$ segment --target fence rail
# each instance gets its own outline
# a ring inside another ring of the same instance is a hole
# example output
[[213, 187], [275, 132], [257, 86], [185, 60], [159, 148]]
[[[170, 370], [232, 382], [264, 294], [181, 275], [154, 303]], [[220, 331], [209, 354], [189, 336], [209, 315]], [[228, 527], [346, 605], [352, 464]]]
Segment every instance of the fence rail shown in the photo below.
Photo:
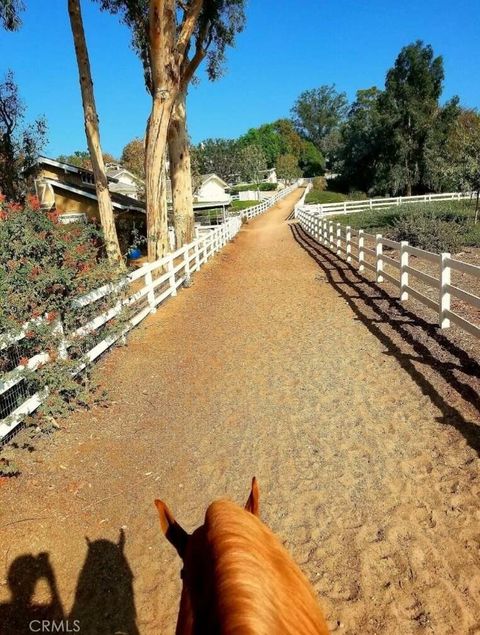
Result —
[[[309, 211], [306, 206], [301, 206], [296, 209], [296, 217], [306, 233], [319, 243], [350, 263], [354, 263], [360, 272], [368, 270], [374, 274], [379, 284], [386, 280], [399, 288], [400, 301], [406, 301], [411, 296], [438, 314], [438, 322], [441, 329], [449, 328], [452, 322], [475, 337], [480, 338], [480, 327], [453, 310], [451, 305], [452, 297], [476, 309], [480, 309], [480, 297], [456, 286], [451, 281], [452, 271], [462, 273], [480, 280], [480, 267], [454, 259], [450, 253], [437, 254], [411, 246], [407, 241], [397, 242], [384, 237], [380, 234], [373, 235], [329, 220], [324, 216]], [[412, 256], [421, 261], [426, 261], [437, 270], [437, 275], [432, 275], [412, 266]], [[429, 296], [423, 287], [435, 290], [435, 299]], [[414, 285], [417, 280], [423, 285], [421, 291]], [[389, 250], [389, 254], [385, 254], [385, 249]]]
[[[131, 309], [132, 315], [123, 331], [100, 341], [86, 353], [86, 359], [91, 363], [150, 314], [155, 313], [158, 306], [168, 298], [177, 295], [178, 289], [216, 253], [240, 231], [243, 216], [249, 219], [265, 211], [298, 187], [298, 183], [278, 192], [269, 199], [254, 207], [243, 211], [241, 215], [230, 217], [224, 224], [203, 228], [197, 239], [153, 263], [148, 263], [130, 273], [117, 284], [104, 286], [72, 300], [73, 304], [82, 307], [89, 305], [108, 295], [116, 293], [122, 288], [127, 288], [126, 298], [120, 301], [113, 307], [97, 316], [88, 323], [70, 334], [66, 334], [59, 351], [59, 355], [68, 356], [69, 339], [98, 331], [127, 306]], [[25, 417], [36, 410], [48, 394], [48, 388], [30, 395], [25, 387], [24, 374], [26, 369], [33, 371], [50, 360], [47, 353], [40, 353], [29, 359], [25, 366], [19, 363], [20, 357], [17, 351], [29, 328], [27, 324], [21, 332], [13, 336], [7, 333], [0, 335], [0, 350], [9, 352], [13, 369], [0, 375], [0, 442], [9, 438]], [[78, 373], [86, 366], [83, 362], [77, 369]], [[63, 329], [59, 322], [58, 328]]]
[[308, 204], [304, 206], [307, 211], [327, 216], [348, 214], [351, 213], [385, 208], [413, 203], [425, 203], [429, 202], [471, 199], [472, 193], [457, 193], [428, 194], [424, 195], [387, 198], [379, 198], [356, 201], [348, 201], [337, 203], [315, 204]]

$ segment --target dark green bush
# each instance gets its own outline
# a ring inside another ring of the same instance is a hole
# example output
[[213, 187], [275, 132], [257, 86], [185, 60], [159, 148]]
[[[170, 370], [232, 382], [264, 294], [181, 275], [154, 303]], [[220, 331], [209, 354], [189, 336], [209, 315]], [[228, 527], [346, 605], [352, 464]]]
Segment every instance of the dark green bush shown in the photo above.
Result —
[[234, 186], [228, 190], [230, 194], [235, 194], [244, 191], [256, 191], [257, 189], [260, 191], [274, 191], [278, 188], [276, 183], [264, 183], [256, 184], [252, 183], [250, 184]]
[[393, 228], [388, 232], [390, 238], [397, 241], [407, 241], [413, 246], [437, 253], [446, 252], [455, 253], [459, 251], [462, 245], [462, 231], [459, 223], [454, 220], [445, 221], [431, 213], [429, 214], [424, 212], [415, 214], [403, 214], [397, 219], [394, 222]]

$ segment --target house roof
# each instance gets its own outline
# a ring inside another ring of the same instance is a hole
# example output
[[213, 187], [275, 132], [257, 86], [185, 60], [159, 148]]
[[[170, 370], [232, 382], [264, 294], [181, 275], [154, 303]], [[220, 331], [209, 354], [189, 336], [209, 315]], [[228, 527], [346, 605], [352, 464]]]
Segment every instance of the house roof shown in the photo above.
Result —
[[106, 172], [109, 177], [113, 177], [118, 178], [122, 175], [125, 174], [140, 183], [144, 183], [142, 179], [127, 169], [123, 167], [119, 164], [110, 164], [106, 166]]
[[[46, 178], [45, 181], [51, 185], [54, 188], [65, 190], [93, 200], [97, 200], [96, 190], [94, 186], [89, 184], [85, 184], [81, 186], [66, 183], [53, 179]], [[145, 206], [143, 202], [124, 195], [117, 192], [110, 192], [113, 207], [118, 210], [125, 211], [131, 210], [145, 213]]]
[[199, 187], [200, 187], [205, 184], [208, 180], [215, 179], [224, 187], [228, 187], [228, 184], [216, 174], [214, 173], [208, 173], [210, 174], [200, 175], [201, 183]]
[[[55, 167], [61, 168], [68, 173], [72, 173], [80, 175], [85, 174], [89, 174], [93, 176], [93, 172], [92, 170], [56, 160], [41, 155], [37, 158], [36, 165], [49, 165]], [[116, 183], [119, 180], [114, 177], [107, 174], [108, 181]]]

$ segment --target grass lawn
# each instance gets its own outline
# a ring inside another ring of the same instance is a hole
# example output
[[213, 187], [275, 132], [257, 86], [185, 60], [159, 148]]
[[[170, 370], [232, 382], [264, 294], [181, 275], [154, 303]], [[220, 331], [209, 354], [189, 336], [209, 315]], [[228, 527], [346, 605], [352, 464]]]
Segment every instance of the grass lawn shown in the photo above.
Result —
[[252, 200], [244, 200], [246, 201], [233, 200], [230, 206], [230, 210], [234, 212], [242, 211], [243, 210], [256, 205], [260, 203], [262, 201]]
[[307, 194], [305, 202], [307, 204], [320, 204], [335, 203], [342, 202], [348, 200], [348, 197], [345, 195], [340, 193], [327, 191], [320, 191], [313, 189]]
[[[461, 201], [447, 201], [427, 203], [418, 203], [391, 207], [380, 210], [365, 211], [331, 217], [333, 221], [348, 225], [355, 229], [362, 229], [369, 233], [381, 233], [398, 241], [397, 229], [398, 223], [406, 220], [415, 225], [415, 216], [419, 219], [419, 227], [426, 217], [429, 223], [439, 221], [445, 229], [444, 223], [448, 223], [452, 229], [459, 235], [460, 245], [465, 246], [480, 247], [480, 221], [475, 226], [474, 219], [475, 203], [467, 200]], [[411, 244], [415, 245], [415, 241], [411, 240]], [[417, 242], [418, 247], [422, 245]]]
[[349, 195], [327, 190], [321, 191], [314, 189], [312, 189], [306, 197], [306, 204], [319, 204], [338, 203], [346, 201], [359, 200], [366, 200], [367, 196], [364, 192], [354, 192]]

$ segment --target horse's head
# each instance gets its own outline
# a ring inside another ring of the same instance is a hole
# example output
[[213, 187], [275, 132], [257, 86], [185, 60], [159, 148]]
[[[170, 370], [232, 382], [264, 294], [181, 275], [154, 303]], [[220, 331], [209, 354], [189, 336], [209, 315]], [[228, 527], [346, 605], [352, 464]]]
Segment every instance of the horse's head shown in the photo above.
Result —
[[[161, 529], [169, 542], [173, 545], [184, 563], [181, 574], [183, 585], [177, 629], [177, 634], [184, 634], [196, 632], [199, 627], [204, 629], [200, 632], [216, 632], [218, 626], [212, 623], [213, 615], [206, 607], [212, 606], [213, 573], [211, 556], [206, 538], [206, 530], [204, 525], [197, 528], [192, 534], [188, 534], [176, 520], [166, 504], [162, 501], [157, 499], [155, 505], [159, 513]], [[259, 489], [255, 476], [252, 480], [251, 490], [244, 509], [248, 512], [258, 517], [259, 513]]]

